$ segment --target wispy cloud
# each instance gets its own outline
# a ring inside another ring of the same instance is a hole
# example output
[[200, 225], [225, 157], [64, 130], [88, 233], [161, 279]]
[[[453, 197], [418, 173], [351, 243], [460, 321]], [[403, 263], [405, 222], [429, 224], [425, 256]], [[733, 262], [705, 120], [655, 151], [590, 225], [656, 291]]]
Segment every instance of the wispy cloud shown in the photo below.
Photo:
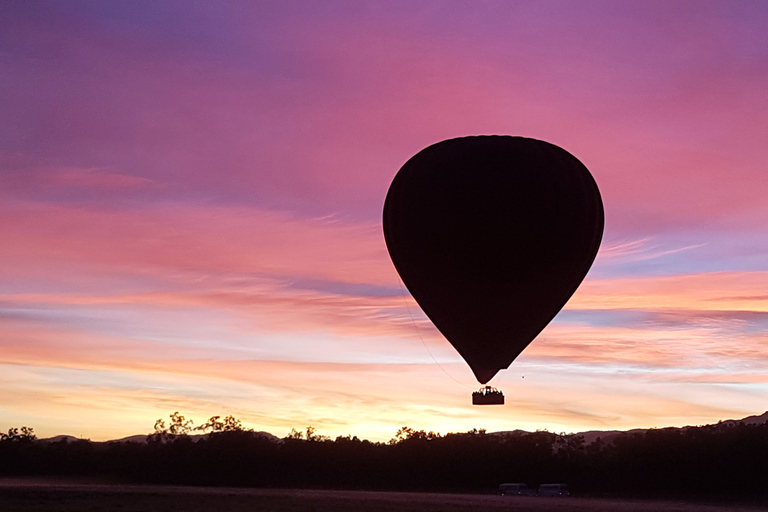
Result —
[[649, 236], [642, 239], [614, 241], [605, 241], [601, 244], [595, 264], [621, 262], [628, 262], [649, 260], [669, 255], [704, 247], [707, 244], [696, 244], [673, 248], [667, 247], [666, 248], [657, 243], [653, 243]]

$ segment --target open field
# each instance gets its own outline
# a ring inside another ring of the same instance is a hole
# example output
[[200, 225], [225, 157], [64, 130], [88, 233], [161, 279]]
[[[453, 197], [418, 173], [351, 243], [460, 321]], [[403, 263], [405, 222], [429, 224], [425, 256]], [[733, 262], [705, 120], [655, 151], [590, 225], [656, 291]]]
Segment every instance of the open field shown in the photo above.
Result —
[[147, 512], [181, 510], [185, 512], [209, 512], [213, 510], [232, 512], [258, 511], [281, 512], [307, 512], [312, 511], [345, 512], [359, 511], [382, 512], [465, 512], [474, 511], [560, 512], [754, 512], [765, 508], [665, 501], [642, 501], [576, 498], [505, 497], [493, 495], [476, 495], [353, 491], [213, 488], [72, 483], [36, 480], [0, 479], [0, 510], [7, 512], [100, 512], [112, 511], [131, 512]]

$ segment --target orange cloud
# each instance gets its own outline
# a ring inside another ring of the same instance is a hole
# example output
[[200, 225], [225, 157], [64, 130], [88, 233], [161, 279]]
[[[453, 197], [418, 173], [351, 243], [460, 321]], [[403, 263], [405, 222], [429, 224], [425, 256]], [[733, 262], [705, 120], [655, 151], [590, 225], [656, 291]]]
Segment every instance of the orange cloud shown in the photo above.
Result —
[[753, 311], [764, 312], [768, 311], [768, 271], [754, 271], [752, 272], [719, 272], [655, 277], [603, 279], [587, 279], [565, 307], [571, 309], [655, 309], [717, 311]]

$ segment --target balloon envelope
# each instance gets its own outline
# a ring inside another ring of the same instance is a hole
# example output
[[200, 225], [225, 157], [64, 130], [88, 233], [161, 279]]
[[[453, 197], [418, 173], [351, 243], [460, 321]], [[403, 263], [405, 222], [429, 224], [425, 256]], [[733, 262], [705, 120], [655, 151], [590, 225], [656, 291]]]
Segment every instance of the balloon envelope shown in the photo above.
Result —
[[467, 362], [480, 383], [486, 384], [500, 369], [507, 368], [563, 307], [585, 277], [599, 249], [604, 223], [603, 207], [598, 187], [586, 167], [566, 150], [540, 140], [509, 136], [478, 136], [447, 140], [427, 147], [405, 163], [392, 182], [384, 205], [383, 224], [386, 243], [393, 262], [406, 287], [433, 323]]

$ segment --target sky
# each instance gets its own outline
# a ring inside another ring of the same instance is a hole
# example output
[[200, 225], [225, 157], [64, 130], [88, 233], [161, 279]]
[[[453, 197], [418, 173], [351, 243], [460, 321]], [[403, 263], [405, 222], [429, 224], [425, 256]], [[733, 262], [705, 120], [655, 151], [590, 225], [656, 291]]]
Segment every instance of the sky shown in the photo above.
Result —
[[[312, 424], [319, 434], [387, 441], [403, 426], [440, 432], [531, 430], [562, 432], [698, 425], [763, 413], [768, 407], [768, 60], [768, 4], [760, 1], [400, 1], [162, 2], [6, 0], [0, 4], [0, 431], [27, 424], [42, 438], [64, 433], [100, 441], [151, 432], [156, 419], [178, 411], [198, 424], [215, 415], [235, 415], [247, 427], [283, 436]], [[602, 192], [606, 222], [602, 246], [590, 273], [564, 309], [511, 366], [490, 381], [507, 395], [504, 407], [472, 407], [470, 396], [479, 386], [466, 364], [427, 319], [404, 288], [386, 252], [381, 223], [383, 200], [398, 169], [419, 150], [442, 139], [481, 134], [509, 134], [545, 140], [568, 150], [589, 168]]]

